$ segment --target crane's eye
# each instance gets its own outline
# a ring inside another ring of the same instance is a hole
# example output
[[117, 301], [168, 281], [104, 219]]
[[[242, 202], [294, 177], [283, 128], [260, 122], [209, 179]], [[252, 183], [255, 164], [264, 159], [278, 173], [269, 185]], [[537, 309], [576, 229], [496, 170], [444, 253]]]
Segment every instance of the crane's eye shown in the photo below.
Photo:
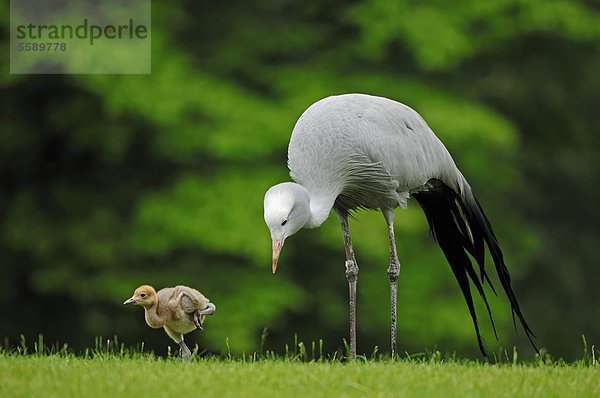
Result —
[[146, 293], [141, 293], [140, 296], [141, 297], [143, 298], [146, 297]]
[[285, 226], [288, 220], [287, 219], [283, 220], [284, 221], [280, 224], [283, 226]]

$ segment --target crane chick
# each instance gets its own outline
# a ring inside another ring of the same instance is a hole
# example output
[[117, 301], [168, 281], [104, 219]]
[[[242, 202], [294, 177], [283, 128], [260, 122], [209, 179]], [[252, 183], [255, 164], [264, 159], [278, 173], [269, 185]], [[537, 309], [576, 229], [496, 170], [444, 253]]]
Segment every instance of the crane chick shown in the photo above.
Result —
[[199, 291], [183, 285], [162, 289], [157, 292], [152, 286], [142, 285], [135, 290], [133, 296], [122, 304], [134, 304], [144, 307], [146, 323], [153, 328], [163, 327], [165, 331], [181, 348], [181, 356], [183, 361], [188, 361], [191, 356], [191, 352], [184, 342], [184, 335], [196, 329], [203, 330], [202, 324], [206, 315], [213, 315], [216, 309], [215, 305]]

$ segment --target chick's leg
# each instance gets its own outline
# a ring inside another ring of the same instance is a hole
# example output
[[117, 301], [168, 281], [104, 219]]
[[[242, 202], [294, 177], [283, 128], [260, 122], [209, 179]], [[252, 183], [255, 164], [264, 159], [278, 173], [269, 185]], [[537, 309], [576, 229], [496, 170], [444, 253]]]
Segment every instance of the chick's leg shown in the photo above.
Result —
[[186, 362], [190, 360], [192, 354], [190, 350], [184, 342], [183, 339], [179, 342], [179, 343], [181, 351], [181, 355], [182, 361]]
[[175, 331], [166, 326], [163, 327], [165, 331], [175, 342], [179, 344], [181, 351], [181, 357], [184, 362], [188, 362], [191, 357], [191, 352], [190, 350], [184, 342], [184, 339], [182, 334]]
[[194, 323], [198, 329], [202, 331], [203, 329], [202, 325], [203, 317], [199, 310], [193, 312], [193, 319]]
[[213, 303], [209, 302], [205, 304], [205, 308], [201, 310], [198, 310], [194, 311], [193, 316], [193, 320], [196, 326], [199, 330], [203, 330], [202, 323], [207, 315], [212, 315], [216, 312], [216, 307]]

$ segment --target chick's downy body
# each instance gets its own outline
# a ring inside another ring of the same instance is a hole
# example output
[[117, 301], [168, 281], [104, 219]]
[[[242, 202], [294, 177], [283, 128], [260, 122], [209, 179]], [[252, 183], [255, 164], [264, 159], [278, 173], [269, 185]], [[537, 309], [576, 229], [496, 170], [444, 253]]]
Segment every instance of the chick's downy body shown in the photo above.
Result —
[[157, 292], [152, 286], [142, 285], [136, 289], [133, 296], [123, 303], [144, 306], [146, 323], [153, 328], [164, 328], [165, 332], [177, 343], [181, 346], [183, 359], [188, 360], [191, 353], [183, 341], [183, 335], [197, 329], [202, 330], [202, 323], [207, 315], [213, 314], [216, 308], [214, 304], [200, 292], [195, 289], [181, 285], [162, 289]]
[[[168, 330], [169, 329], [180, 334], [186, 334], [196, 329], [197, 325], [194, 322], [194, 312], [205, 310], [209, 301], [203, 294], [192, 288], [180, 285], [170, 288], [165, 288], [156, 292], [157, 304], [154, 311], [150, 308], [146, 308], [145, 314], [145, 318], [148, 325], [154, 328], [164, 327], [168, 334], [177, 342], [179, 341], [171, 335]], [[204, 321], [206, 315], [200, 315], [200, 322]]]

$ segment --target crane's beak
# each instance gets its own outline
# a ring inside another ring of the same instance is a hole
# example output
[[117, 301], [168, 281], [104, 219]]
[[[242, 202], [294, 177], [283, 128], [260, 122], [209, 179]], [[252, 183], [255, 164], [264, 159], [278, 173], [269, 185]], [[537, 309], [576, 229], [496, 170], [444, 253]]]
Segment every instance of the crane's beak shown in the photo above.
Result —
[[124, 305], [134, 303], [136, 302], [136, 297], [134, 296], [130, 298], [123, 303]]
[[274, 237], [272, 239], [272, 269], [273, 275], [276, 271], [279, 256], [283, 245], [284, 244], [285, 236], [282, 237], [278, 239]]

